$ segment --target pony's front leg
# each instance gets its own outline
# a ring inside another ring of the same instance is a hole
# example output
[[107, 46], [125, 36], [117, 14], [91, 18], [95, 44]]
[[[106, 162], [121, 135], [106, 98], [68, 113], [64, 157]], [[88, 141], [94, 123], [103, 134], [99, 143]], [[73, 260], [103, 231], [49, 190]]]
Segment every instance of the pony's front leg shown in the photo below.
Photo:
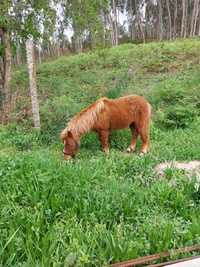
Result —
[[102, 149], [106, 154], [109, 154], [109, 131], [107, 130], [101, 130], [97, 133], [99, 133], [99, 138], [101, 143]]

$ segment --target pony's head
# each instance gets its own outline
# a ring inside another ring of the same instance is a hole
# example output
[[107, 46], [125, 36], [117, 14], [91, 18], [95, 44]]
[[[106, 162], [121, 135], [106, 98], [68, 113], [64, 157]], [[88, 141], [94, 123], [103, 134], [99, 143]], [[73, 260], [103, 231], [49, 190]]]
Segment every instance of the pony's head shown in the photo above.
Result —
[[64, 129], [61, 133], [61, 139], [64, 145], [63, 153], [64, 155], [64, 159], [67, 160], [71, 159], [73, 157], [77, 154], [79, 147], [80, 146], [79, 141], [77, 141], [71, 131]]

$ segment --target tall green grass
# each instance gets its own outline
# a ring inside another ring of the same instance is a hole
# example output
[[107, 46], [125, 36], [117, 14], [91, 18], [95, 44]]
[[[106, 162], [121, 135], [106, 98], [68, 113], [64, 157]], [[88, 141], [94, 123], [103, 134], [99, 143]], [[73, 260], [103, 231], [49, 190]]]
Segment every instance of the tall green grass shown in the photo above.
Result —
[[[45, 267], [54, 266], [106, 266], [111, 263], [200, 242], [200, 195], [199, 186], [194, 177], [190, 181], [181, 171], [169, 170], [163, 179], [158, 178], [153, 168], [156, 164], [168, 160], [178, 160], [183, 161], [200, 160], [199, 149], [200, 145], [199, 90], [200, 79], [199, 72], [199, 52], [200, 44], [198, 39], [163, 43], [155, 43], [143, 45], [124, 45], [111, 49], [60, 59], [38, 66], [38, 80], [42, 125], [41, 133], [35, 132], [31, 129], [31, 117], [22, 116], [18, 111], [23, 107], [29, 107], [29, 100], [27, 96], [27, 75], [24, 69], [15, 72], [13, 82], [13, 90], [20, 85], [20, 95], [15, 112], [13, 112], [13, 122], [7, 127], [0, 127], [0, 266], [40, 266]], [[151, 150], [149, 154], [139, 158], [138, 151], [134, 154], [128, 154], [124, 152], [130, 140], [129, 129], [111, 133], [111, 154], [107, 157], [101, 152], [99, 141], [94, 133], [89, 134], [82, 139], [80, 152], [72, 162], [64, 162], [62, 158], [62, 145], [59, 139], [59, 132], [74, 114], [100, 96], [105, 95], [113, 98], [130, 93], [143, 94], [153, 105], [153, 115], [151, 127]]]

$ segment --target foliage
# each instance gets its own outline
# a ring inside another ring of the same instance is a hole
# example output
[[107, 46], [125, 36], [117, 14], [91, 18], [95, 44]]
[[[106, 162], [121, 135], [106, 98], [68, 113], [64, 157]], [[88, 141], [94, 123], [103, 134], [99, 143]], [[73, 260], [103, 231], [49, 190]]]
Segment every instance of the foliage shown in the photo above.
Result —
[[91, 46], [95, 47], [102, 43], [103, 35], [103, 22], [101, 16], [101, 11], [109, 6], [109, 2], [108, 0], [104, 0], [100, 2], [96, 0], [87, 0], [83, 1], [75, 0], [69, 0], [64, 3], [63, 4], [64, 10], [65, 24], [67, 25], [71, 25], [74, 31], [74, 35], [75, 39], [78, 35], [79, 38], [84, 36], [84, 35], [88, 36], [89, 41]]
[[49, 30], [54, 28], [55, 14], [55, 10], [51, 7], [50, 2], [46, 0], [36, 1], [31, 2], [29, 1], [12, 1], [2, 0], [0, 6], [1, 19], [0, 20], [0, 27], [4, 28], [8, 31], [13, 33], [19, 38], [26, 38], [31, 35], [36, 39], [41, 35], [41, 25], [45, 25], [45, 31]]

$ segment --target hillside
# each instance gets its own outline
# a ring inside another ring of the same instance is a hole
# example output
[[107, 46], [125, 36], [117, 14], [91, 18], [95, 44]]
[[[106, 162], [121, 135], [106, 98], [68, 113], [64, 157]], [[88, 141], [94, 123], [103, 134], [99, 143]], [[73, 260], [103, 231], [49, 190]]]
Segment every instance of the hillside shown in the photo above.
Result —
[[[25, 67], [14, 71], [12, 86], [15, 97], [13, 106], [12, 123], [6, 127], [0, 126], [0, 230], [1, 234], [0, 245], [0, 266], [74, 266], [104, 266], [110, 263], [197, 243], [200, 239], [200, 190], [194, 178], [190, 182], [184, 173], [171, 169], [167, 171], [165, 179], [159, 179], [154, 172], [155, 165], [165, 160], [178, 160], [183, 161], [200, 160], [200, 43], [198, 39], [171, 42], [153, 43], [136, 45], [129, 44], [85, 54], [60, 58], [54, 61], [44, 63], [38, 66], [37, 73], [42, 129], [41, 133], [33, 132], [28, 91], [28, 79]], [[101, 96], [115, 98], [127, 94], [142, 94], [149, 100], [153, 108], [153, 115], [151, 127], [151, 152], [143, 157], [139, 157], [138, 148], [136, 154], [128, 154], [124, 152], [129, 143], [130, 136], [129, 129], [111, 133], [111, 154], [107, 157], [101, 152], [99, 142], [95, 134], [90, 133], [82, 139], [80, 152], [75, 160], [68, 162], [63, 162], [62, 147], [59, 136], [61, 130], [72, 116]]]

